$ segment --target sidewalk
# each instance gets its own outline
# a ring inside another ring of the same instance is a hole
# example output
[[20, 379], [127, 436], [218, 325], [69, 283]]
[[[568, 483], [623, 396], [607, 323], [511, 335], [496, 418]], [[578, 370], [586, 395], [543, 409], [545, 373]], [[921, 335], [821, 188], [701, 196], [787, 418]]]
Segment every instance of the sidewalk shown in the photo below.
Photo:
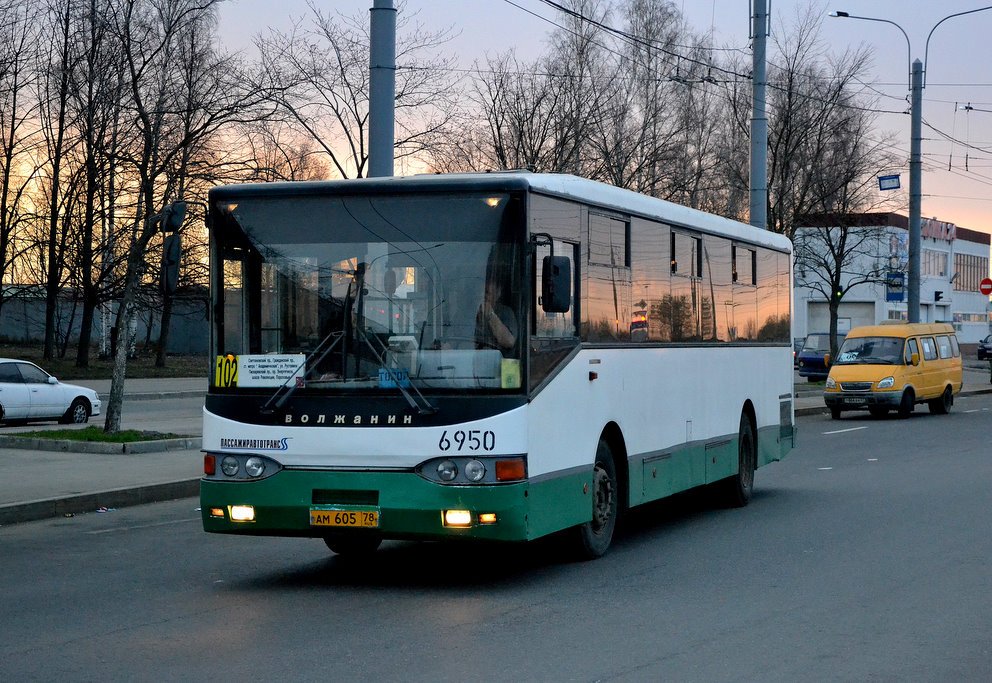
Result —
[[[43, 451], [0, 447], [0, 526], [15, 523], [160, 501], [198, 496], [203, 453], [197, 448], [138, 454], [111, 454]], [[175, 398], [203, 396], [207, 380], [200, 378], [186, 379], [165, 379], [127, 380], [125, 394], [128, 401], [151, 398]], [[795, 387], [795, 415], [799, 417], [827, 413], [821, 396], [822, 386], [798, 378]], [[965, 361], [963, 394], [992, 393], [987, 362]], [[75, 382], [95, 389], [102, 396], [109, 391], [110, 381], [96, 380]]]

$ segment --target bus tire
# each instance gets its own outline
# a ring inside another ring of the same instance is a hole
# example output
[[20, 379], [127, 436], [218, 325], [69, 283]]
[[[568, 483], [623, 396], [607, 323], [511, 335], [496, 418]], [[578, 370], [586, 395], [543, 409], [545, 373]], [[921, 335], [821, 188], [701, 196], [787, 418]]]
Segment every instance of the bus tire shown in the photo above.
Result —
[[931, 413], [937, 415], [944, 415], [949, 413], [953, 404], [953, 395], [950, 386], [947, 386], [942, 394], [939, 398], [928, 401], [928, 406]]
[[830, 413], [832, 419], [837, 420], [841, 418], [841, 414], [842, 412], [840, 408], [836, 407], [829, 407]]
[[902, 396], [898, 410], [898, 414], [899, 418], [904, 419], [908, 418], [914, 410], [915, 402], [915, 392], [910, 388], [906, 388]]
[[755, 470], [757, 466], [757, 450], [753, 424], [748, 414], [743, 412], [740, 421], [738, 439], [738, 473], [720, 482], [721, 490], [721, 498], [727, 507], [743, 507], [747, 505], [752, 495]]
[[596, 559], [604, 555], [610, 547], [616, 524], [619, 508], [619, 490], [615, 463], [611, 447], [605, 439], [601, 439], [597, 448], [596, 458], [593, 471], [592, 494], [592, 520], [573, 529], [575, 550], [579, 559], [586, 560]]
[[338, 555], [349, 557], [359, 557], [373, 554], [381, 544], [382, 540], [381, 536], [377, 534], [368, 534], [354, 535], [336, 534], [323, 537], [323, 541], [331, 551]]

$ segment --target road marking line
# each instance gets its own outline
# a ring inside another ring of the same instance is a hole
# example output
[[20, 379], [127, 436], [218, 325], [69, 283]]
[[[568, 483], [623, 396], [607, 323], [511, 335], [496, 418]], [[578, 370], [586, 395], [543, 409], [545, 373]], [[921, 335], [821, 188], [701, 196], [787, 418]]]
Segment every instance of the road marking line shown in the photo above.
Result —
[[831, 467], [819, 467], [818, 470], [822, 471], [826, 471], [834, 469]]
[[850, 428], [841, 430], [829, 431], [823, 432], [824, 435], [828, 435], [844, 433], [862, 430], [869, 428], [866, 426], [862, 426], [860, 427]]
[[186, 523], [194, 521], [200, 521], [201, 517], [192, 518], [139, 525], [112, 528], [108, 529], [88, 531], [87, 534], [94, 535], [102, 534], [121, 531], [126, 531], [151, 528], [169, 525]]
[[867, 458], [868, 462], [877, 462], [878, 460], [878, 458]]
[[981, 409], [971, 409], [973, 410], [967, 410], [963, 412], [966, 414], [980, 412], [983, 410]]

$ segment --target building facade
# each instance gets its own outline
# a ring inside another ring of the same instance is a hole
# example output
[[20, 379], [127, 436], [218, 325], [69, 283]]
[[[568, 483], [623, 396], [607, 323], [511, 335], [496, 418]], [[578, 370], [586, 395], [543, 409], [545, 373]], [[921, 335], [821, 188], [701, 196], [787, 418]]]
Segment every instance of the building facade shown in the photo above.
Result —
[[[839, 243], [840, 224], [845, 225], [854, 242], [862, 245], [853, 259], [842, 268], [842, 294], [838, 308], [838, 332], [843, 333], [854, 327], [895, 319], [908, 319], [908, 217], [895, 213], [869, 213], [834, 216], [811, 216], [796, 231], [794, 238], [796, 245], [793, 333], [798, 339], [811, 332], [829, 331], [829, 305], [816, 264], [820, 257], [802, 259], [803, 245], [822, 253], [830, 250], [824, 247], [824, 231], [830, 231], [832, 242]], [[989, 277], [991, 235], [933, 219], [923, 219], [921, 227], [920, 322], [952, 322], [961, 343], [975, 343], [991, 332], [989, 297], [980, 293], [979, 287], [983, 278]], [[849, 283], [863, 279], [872, 280], [848, 288]]]

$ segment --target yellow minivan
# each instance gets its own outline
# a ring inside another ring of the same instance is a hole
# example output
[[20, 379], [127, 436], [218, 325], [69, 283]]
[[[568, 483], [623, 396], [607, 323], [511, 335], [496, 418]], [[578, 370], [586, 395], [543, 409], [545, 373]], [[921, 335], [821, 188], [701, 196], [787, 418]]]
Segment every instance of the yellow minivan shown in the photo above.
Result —
[[829, 373], [825, 386], [824, 399], [833, 419], [839, 419], [843, 411], [867, 409], [873, 417], [881, 417], [895, 409], [900, 417], [909, 417], [917, 403], [927, 403], [932, 414], [946, 414], [952, 406], [954, 395], [960, 392], [962, 385], [962, 362], [960, 349], [952, 326], [945, 323], [909, 323], [894, 321], [877, 325], [854, 328], [848, 334], [835, 359], [828, 359]]

